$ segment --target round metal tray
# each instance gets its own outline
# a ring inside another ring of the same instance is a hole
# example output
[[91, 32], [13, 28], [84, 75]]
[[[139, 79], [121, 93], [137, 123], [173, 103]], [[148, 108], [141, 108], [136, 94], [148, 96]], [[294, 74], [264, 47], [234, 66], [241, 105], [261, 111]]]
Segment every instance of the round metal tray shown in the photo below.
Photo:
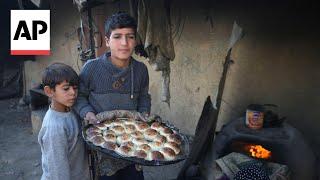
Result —
[[164, 124], [174, 130], [180, 135], [182, 141], [181, 142], [181, 146], [180, 144], [181, 151], [176, 157], [176, 159], [170, 161], [166, 161], [154, 160], [150, 161], [143, 159], [135, 157], [125, 157], [118, 154], [115, 151], [103, 148], [99, 146], [94, 145], [91, 141], [88, 140], [85, 133], [87, 129], [94, 125], [87, 125], [82, 128], [82, 134], [83, 138], [90, 149], [96, 150], [107, 155], [124, 160], [132, 162], [138, 164], [146, 166], [159, 166], [173, 164], [181, 161], [187, 158], [189, 154], [189, 142], [187, 137], [179, 132], [176, 128], [169, 124], [162, 122]]

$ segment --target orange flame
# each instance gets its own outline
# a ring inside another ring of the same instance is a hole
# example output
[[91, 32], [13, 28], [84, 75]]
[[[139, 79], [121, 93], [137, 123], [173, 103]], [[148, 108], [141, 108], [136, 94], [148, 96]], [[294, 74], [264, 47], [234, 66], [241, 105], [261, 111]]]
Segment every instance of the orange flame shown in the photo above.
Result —
[[260, 158], [265, 159], [269, 159], [271, 156], [271, 151], [269, 151], [261, 146], [262, 145], [247, 145], [246, 150], [247, 148], [252, 157]]

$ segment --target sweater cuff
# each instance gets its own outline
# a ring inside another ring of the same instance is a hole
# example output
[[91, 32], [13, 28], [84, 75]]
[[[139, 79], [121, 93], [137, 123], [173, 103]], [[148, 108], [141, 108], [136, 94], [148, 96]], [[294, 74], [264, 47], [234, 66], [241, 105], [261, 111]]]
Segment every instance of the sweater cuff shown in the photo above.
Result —
[[83, 120], [84, 118], [88, 112], [92, 112], [95, 113], [95, 112], [92, 107], [88, 105], [89, 106], [86, 106], [82, 108], [81, 108], [80, 112], [80, 116]]

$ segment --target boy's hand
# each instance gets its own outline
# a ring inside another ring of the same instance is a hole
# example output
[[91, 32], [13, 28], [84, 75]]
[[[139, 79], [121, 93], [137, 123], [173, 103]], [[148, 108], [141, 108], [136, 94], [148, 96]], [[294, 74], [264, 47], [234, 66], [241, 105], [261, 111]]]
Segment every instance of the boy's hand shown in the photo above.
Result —
[[88, 112], [84, 118], [84, 120], [85, 120], [87, 124], [97, 124], [101, 122], [97, 119], [97, 118], [95, 114], [92, 112]]

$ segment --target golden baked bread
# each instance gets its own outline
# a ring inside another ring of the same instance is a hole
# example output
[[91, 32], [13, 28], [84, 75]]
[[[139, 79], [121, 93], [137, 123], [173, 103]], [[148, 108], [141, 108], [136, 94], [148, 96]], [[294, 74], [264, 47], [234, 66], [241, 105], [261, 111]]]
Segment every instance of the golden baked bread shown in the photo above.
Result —
[[143, 150], [137, 150], [135, 151], [134, 152], [134, 156], [138, 157], [139, 158], [145, 159], [147, 157], [147, 153]]
[[156, 130], [150, 128], [144, 131], [144, 136], [146, 140], [153, 141], [153, 139], [157, 137], [159, 134]]
[[128, 124], [123, 126], [125, 127], [125, 132], [129, 134], [135, 132], [136, 130], [136, 129], [135, 125], [132, 124]]
[[125, 131], [124, 127], [119, 125], [114, 125], [116, 126], [111, 127], [111, 131], [112, 129], [118, 137], [120, 135], [124, 133], [125, 133]]
[[173, 142], [168, 142], [164, 144], [163, 147], [168, 147], [172, 149], [175, 153], [176, 155], [180, 153], [181, 149], [180, 151], [180, 146], [177, 144]]
[[117, 153], [123, 156], [129, 157], [133, 156], [133, 149], [131, 147], [123, 145], [124, 146], [121, 146], [115, 150]]
[[148, 144], [148, 141], [143, 138], [133, 138], [132, 142], [137, 146], [144, 144]]
[[114, 134], [116, 137], [116, 134], [113, 130], [109, 129], [104, 131], [101, 133], [105, 136], [107, 134]]
[[132, 139], [132, 137], [128, 134], [125, 133], [119, 136], [117, 136], [117, 143], [120, 145], [125, 142], [131, 141]]
[[118, 147], [116, 143], [110, 142], [106, 142], [102, 144], [101, 147], [111, 150], [113, 150], [113, 151], [117, 149]]
[[172, 134], [168, 136], [167, 137], [167, 141], [170, 142], [174, 142], [178, 144], [179, 145], [180, 145], [182, 140], [181, 141], [181, 137], [177, 134]]
[[163, 123], [158, 122], [154, 122], [151, 124], [151, 128], [156, 130], [159, 131], [164, 129], [164, 125], [161, 124]]
[[136, 131], [130, 134], [133, 138], [144, 138], [144, 137], [143, 133], [139, 131]]
[[102, 136], [102, 134], [98, 132], [92, 131], [93, 132], [88, 132], [87, 135], [87, 139], [91, 141], [92, 141], [93, 138], [97, 136]]
[[127, 146], [133, 149], [134, 149], [135, 146], [133, 142], [129, 141], [127, 142], [125, 142], [121, 144], [123, 146]]
[[134, 119], [130, 118], [129, 118], [123, 122], [125, 123], [123, 124], [128, 125], [135, 125], [136, 121]]
[[138, 131], [142, 132], [148, 129], [149, 129], [149, 125], [147, 123], [143, 122], [141, 122], [137, 121], [136, 124], [135, 124]]
[[105, 142], [104, 138], [101, 136], [96, 136], [91, 139], [91, 140], [94, 145], [99, 146], [103, 146], [101, 145], [105, 143]]
[[159, 131], [160, 134], [167, 137], [168, 136], [172, 134], [173, 134], [173, 132], [170, 128], [166, 127], [164, 129], [160, 130]]
[[164, 147], [159, 150], [163, 155], [165, 159], [166, 160], [170, 160], [168, 161], [175, 159], [176, 155], [173, 149], [172, 149], [168, 147]]
[[155, 137], [154, 140], [155, 141], [162, 142], [160, 143], [164, 143], [168, 140], [167, 139], [165, 136], [159, 135]]
[[155, 160], [164, 160], [164, 157], [162, 153], [158, 151], [149, 151], [151, 152], [147, 153], [147, 157], [145, 159], [150, 161]]
[[147, 154], [150, 150], [151, 152], [151, 147], [147, 144], [143, 144], [136, 147], [138, 148], [135, 149], [140, 150], [144, 150]]
[[106, 120], [102, 122], [105, 126], [109, 127], [113, 126], [113, 121], [111, 120]]
[[94, 126], [89, 127], [86, 131], [86, 135], [87, 134], [91, 132], [96, 132], [101, 133], [102, 131], [98, 128]]
[[105, 134], [103, 137], [106, 142], [111, 142], [116, 143], [117, 142], [117, 138], [115, 134]]
[[120, 126], [118, 125], [122, 126], [125, 125], [125, 122], [122, 120], [117, 119], [113, 121], [112, 125], [115, 126]]
[[85, 131], [87, 140], [91, 141], [94, 145], [99, 146], [106, 149], [111, 150], [122, 156], [129, 157], [135, 157], [151, 161], [153, 160], [162, 161], [170, 161], [174, 160], [181, 151], [181, 146], [182, 138], [175, 131], [168, 127], [164, 123], [158, 122], [154, 122], [150, 125], [145, 122], [136, 120], [133, 118], [116, 118], [116, 115], [113, 119], [104, 121], [99, 124], [92, 125]]
[[157, 141], [153, 141], [155, 142], [152, 142], [148, 144], [151, 148], [152, 150], [156, 151], [160, 150], [163, 146], [163, 143]]

